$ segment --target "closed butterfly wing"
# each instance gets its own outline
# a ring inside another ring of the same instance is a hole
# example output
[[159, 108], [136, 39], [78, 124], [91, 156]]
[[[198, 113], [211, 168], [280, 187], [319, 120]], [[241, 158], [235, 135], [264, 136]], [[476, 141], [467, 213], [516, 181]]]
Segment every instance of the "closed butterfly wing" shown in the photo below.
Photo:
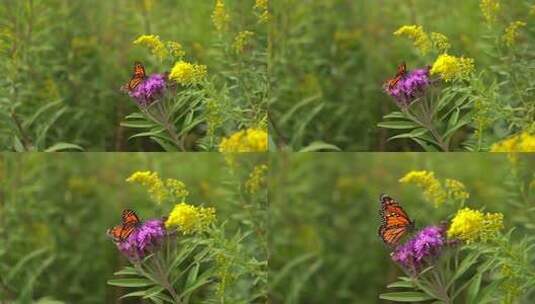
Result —
[[390, 90], [394, 88], [405, 75], [406, 73], [406, 66], [405, 61], [398, 66], [397, 72], [395, 77], [388, 80], [386, 84]]
[[115, 226], [107, 231], [107, 234], [117, 242], [121, 242], [125, 240], [138, 228], [141, 223], [140, 219], [133, 210], [129, 209], [124, 209], [121, 216], [122, 222], [120, 225]]
[[136, 90], [134, 89], [146, 78], [145, 69], [141, 62], [135, 62], [134, 67], [133, 74], [131, 79], [128, 83], [126, 88], [130, 91]]

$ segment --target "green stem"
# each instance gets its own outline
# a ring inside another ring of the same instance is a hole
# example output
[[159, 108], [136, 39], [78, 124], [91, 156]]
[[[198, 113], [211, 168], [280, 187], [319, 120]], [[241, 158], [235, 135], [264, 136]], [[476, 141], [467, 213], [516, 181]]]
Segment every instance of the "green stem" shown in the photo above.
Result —
[[157, 256], [154, 256], [154, 263], [156, 267], [157, 272], [160, 283], [169, 293], [173, 299], [173, 301], [177, 304], [181, 304], [182, 302], [180, 298], [175, 290], [169, 281], [169, 279], [166, 273], [165, 269], [161, 263], [161, 258], [158, 253]]

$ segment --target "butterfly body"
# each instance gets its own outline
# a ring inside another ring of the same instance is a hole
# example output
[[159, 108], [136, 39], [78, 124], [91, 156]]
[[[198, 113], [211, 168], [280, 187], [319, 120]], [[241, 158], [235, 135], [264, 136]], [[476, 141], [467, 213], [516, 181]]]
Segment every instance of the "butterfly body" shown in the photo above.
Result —
[[121, 216], [122, 221], [121, 224], [117, 225], [112, 228], [108, 229], [107, 234], [117, 242], [121, 242], [125, 240], [140, 226], [141, 222], [138, 216], [133, 210], [129, 209], [124, 209]]
[[139, 84], [143, 82], [145, 80], [146, 76], [145, 69], [141, 62], [135, 62], [134, 65], [133, 75], [132, 76], [128, 83], [124, 86], [127, 91], [131, 92], [135, 90]]
[[407, 72], [406, 64], [403, 61], [398, 67], [397, 72], [395, 77], [387, 80], [386, 82], [386, 86], [387, 86], [389, 90], [392, 90], [406, 74]]
[[387, 246], [393, 247], [397, 246], [402, 237], [414, 229], [415, 225], [414, 221], [410, 219], [408, 215], [398, 202], [386, 194], [382, 194], [380, 197], [380, 202], [381, 206], [379, 212], [381, 220], [381, 224], [377, 232]]

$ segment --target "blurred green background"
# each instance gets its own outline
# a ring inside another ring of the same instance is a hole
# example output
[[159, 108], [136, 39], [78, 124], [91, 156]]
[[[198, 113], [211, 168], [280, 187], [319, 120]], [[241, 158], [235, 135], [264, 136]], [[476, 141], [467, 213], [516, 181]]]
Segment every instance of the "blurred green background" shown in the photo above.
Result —
[[[142, 34], [159, 35], [162, 40], [172, 40], [181, 43], [187, 53], [187, 61], [207, 65], [210, 75], [228, 72], [230, 64], [218, 48], [221, 40], [213, 25], [211, 16], [215, 5], [215, 0], [116, 0], [112, 1], [98, 0], [69, 1], [65, 0], [5, 0], [0, 7], [0, 68], [4, 75], [0, 81], [0, 147], [4, 150], [13, 150], [14, 134], [24, 143], [30, 141], [41, 150], [60, 142], [66, 142], [78, 145], [89, 151], [159, 151], [159, 146], [147, 140], [141, 139], [127, 140], [136, 131], [119, 126], [125, 116], [137, 109], [134, 103], [126, 94], [120, 93], [120, 87], [130, 79], [134, 60], [142, 61], [145, 65], [147, 73], [163, 72], [171, 68], [162, 66], [144, 47], [133, 45], [133, 41]], [[254, 0], [226, 0], [225, 5], [232, 18], [233, 32], [243, 26], [257, 23], [253, 12]]]
[[[222, 154], [208, 153], [165, 154], [159, 153], [100, 153], [66, 154], [25, 153], [21, 154], [0, 154], [0, 197], [0, 303], [11, 303], [26, 294], [36, 301], [45, 297], [68, 303], [142, 303], [135, 299], [117, 300], [121, 295], [133, 291], [107, 285], [106, 281], [113, 278], [112, 274], [127, 264], [106, 234], [107, 229], [120, 222], [120, 215], [123, 208], [133, 208], [143, 220], [168, 215], [173, 205], [158, 206], [150, 200], [145, 188], [137, 184], [130, 184], [125, 181], [134, 171], [149, 170], [157, 172], [162, 179], [171, 178], [182, 180], [189, 191], [188, 203], [208, 207], [215, 207], [219, 222], [227, 221], [224, 231], [233, 236], [238, 230], [244, 232], [252, 230], [265, 235], [265, 222], [262, 214], [267, 206], [265, 189], [260, 189], [255, 200], [244, 189], [244, 184], [248, 179], [253, 166], [267, 162], [266, 156], [259, 154], [245, 154], [235, 158], [236, 167], [229, 167]], [[242, 242], [242, 252], [261, 261], [267, 259], [265, 238], [253, 233]], [[240, 290], [240, 286], [234, 286], [234, 290]], [[17, 275], [8, 277], [13, 272]]]
[[[489, 30], [483, 19], [478, 0], [461, 1], [457, 0], [432, 1], [426, 0], [361, 0], [357, 1], [329, 0], [306, 1], [298, 0], [273, 1], [274, 20], [272, 26], [272, 40], [276, 42], [271, 53], [273, 65], [273, 102], [270, 106], [271, 121], [276, 125], [272, 130], [279, 147], [300, 150], [317, 141], [333, 144], [345, 151], [418, 151], [419, 147], [406, 140], [388, 142], [387, 138], [397, 133], [377, 127], [383, 116], [397, 108], [390, 96], [384, 93], [382, 87], [385, 80], [394, 76], [398, 65], [405, 60], [410, 70], [432, 64], [435, 58], [425, 58], [418, 53], [408, 39], [394, 36], [393, 32], [403, 25], [420, 24], [428, 32], [440, 32], [448, 37], [452, 46], [449, 54], [474, 58], [478, 72], [485, 69], [492, 75], [506, 76], [511, 71], [493, 70], [492, 64], [498, 64], [495, 57], [489, 54]], [[532, 41], [535, 34], [529, 24], [534, 21], [535, 15], [529, 13], [529, 7], [535, 2], [527, 0], [502, 0], [498, 31], [513, 20], [523, 20], [529, 23], [526, 31], [522, 31], [521, 42]], [[507, 102], [514, 103], [514, 97], [502, 96]], [[532, 45], [529, 54], [532, 58]]]
[[308, 303], [381, 303], [377, 296], [403, 272], [389, 259], [390, 252], [376, 233], [379, 225], [379, 195], [384, 192], [398, 200], [419, 228], [446, 220], [456, 212], [455, 206], [445, 205], [435, 209], [430, 202], [424, 201], [422, 191], [414, 185], [401, 184], [397, 181], [411, 170], [425, 170], [434, 171], [436, 177], [442, 180], [446, 178], [456, 179], [464, 183], [471, 196], [465, 204], [471, 208], [504, 213], [506, 230], [515, 227], [514, 239], [535, 233], [535, 154], [522, 154], [514, 165], [505, 154], [456, 153], [454, 158], [451, 154], [429, 153], [281, 153], [272, 161], [269, 185], [270, 218], [271, 234], [270, 284], [272, 289], [272, 304]]

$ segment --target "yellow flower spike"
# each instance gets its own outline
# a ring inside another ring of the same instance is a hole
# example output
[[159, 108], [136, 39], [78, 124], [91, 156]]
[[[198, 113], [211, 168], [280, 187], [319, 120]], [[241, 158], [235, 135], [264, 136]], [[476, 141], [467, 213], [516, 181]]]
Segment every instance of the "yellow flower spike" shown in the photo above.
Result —
[[519, 30], [527, 25], [526, 22], [520, 21], [515, 21], [510, 23], [508, 27], [505, 29], [505, 33], [502, 38], [505, 42], [506, 46], [511, 47], [514, 45], [517, 40], [519, 36]]
[[176, 62], [169, 75], [169, 79], [173, 80], [182, 85], [187, 86], [191, 85], [198, 84], [206, 77], [207, 71], [207, 67], [204, 65], [200, 65], [189, 63], [184, 61]]
[[256, 0], [255, 3], [254, 8], [256, 9], [263, 10], [267, 10], [268, 8], [268, 0]]
[[466, 189], [465, 185], [461, 182], [457, 180], [451, 179], [446, 179], [445, 182], [445, 188], [447, 189], [448, 195], [451, 198], [455, 200], [463, 201], [467, 200], [470, 196], [470, 195], [466, 190]]
[[448, 82], [455, 80], [468, 79], [473, 71], [475, 70], [474, 63], [474, 59], [471, 58], [457, 57], [446, 54], [441, 54], [437, 59], [433, 65], [430, 71], [432, 75], [438, 74], [442, 79]]
[[173, 41], [168, 41], [167, 43], [167, 47], [171, 55], [178, 58], [183, 57], [187, 54], [186, 53], [183, 48], [183, 47], [180, 43]]
[[441, 205], [446, 201], [447, 197], [447, 193], [443, 188], [439, 180], [434, 177], [434, 172], [424, 171], [411, 171], [398, 181], [401, 183], [405, 183], [414, 184], [423, 189], [425, 198], [429, 201], [433, 203], [435, 207], [439, 207]]
[[141, 35], [132, 43], [137, 44], [139, 44], [144, 46], [150, 49], [152, 54], [159, 58], [161, 60], [162, 60], [168, 56], [168, 52], [164, 44], [157, 35]]
[[255, 2], [254, 9], [259, 11], [259, 13], [258, 18], [260, 23], [267, 23], [271, 19], [271, 15], [269, 12], [268, 5], [269, 7], [269, 1], [267, 0], [256, 0]]
[[527, 131], [520, 133], [510, 137], [509, 138], [493, 144], [490, 151], [493, 152], [535, 152], [535, 135], [529, 133]]
[[480, 8], [483, 15], [486, 21], [489, 25], [495, 22], [497, 18], [497, 16], [501, 8], [499, 0], [481, 0], [480, 3]]
[[414, 46], [424, 55], [431, 49], [432, 43], [428, 35], [424, 31], [422, 26], [412, 25], [405, 25], [400, 28], [396, 31], [394, 33], [395, 36], [406, 36], [413, 41]]
[[162, 181], [159, 176], [158, 173], [149, 171], [137, 171], [130, 176], [126, 181], [130, 183], [138, 183], [147, 188], [147, 190], [151, 196], [151, 197], [157, 204], [161, 204], [167, 197], [167, 192], [163, 182]]
[[219, 146], [219, 152], [263, 152], [267, 151], [267, 131], [263, 129], [257, 129], [251, 128], [245, 130], [239, 131], [233, 134], [229, 137], [222, 140]]
[[495, 237], [500, 230], [503, 229], [503, 214], [499, 213], [488, 213], [484, 214], [478, 210], [473, 210], [469, 208], [464, 208], [459, 210], [458, 210], [452, 221], [447, 233], [448, 238], [457, 238], [467, 243], [472, 243], [478, 240], [485, 241], [489, 240]]
[[214, 10], [212, 16], [212, 21], [216, 30], [220, 32], [227, 29], [228, 25], [230, 21], [230, 16], [226, 10], [223, 0], [216, 0], [216, 2]]
[[257, 166], [256, 165], [251, 173], [250, 172], [249, 179], [246, 181], [245, 186], [246, 190], [251, 194], [257, 192], [260, 188], [265, 179], [265, 175], [268, 169], [268, 166], [264, 164]]
[[447, 52], [451, 46], [448, 39], [445, 35], [436, 32], [432, 32], [431, 35], [431, 40], [435, 49], [440, 53], [442, 54], [447, 53]]
[[249, 44], [251, 39], [254, 35], [254, 33], [250, 31], [240, 31], [235, 38], [233, 45], [233, 47], [236, 53], [239, 54], [243, 53], [245, 49]]
[[176, 179], [168, 179], [165, 181], [165, 185], [167, 189], [167, 190], [175, 199], [178, 198], [186, 198], [189, 194], [185, 184], [181, 181]]
[[184, 203], [180, 203], [174, 207], [165, 223], [166, 229], [171, 229], [176, 228], [184, 234], [186, 235], [205, 231], [215, 220], [215, 208], [210, 208], [198, 207]]

